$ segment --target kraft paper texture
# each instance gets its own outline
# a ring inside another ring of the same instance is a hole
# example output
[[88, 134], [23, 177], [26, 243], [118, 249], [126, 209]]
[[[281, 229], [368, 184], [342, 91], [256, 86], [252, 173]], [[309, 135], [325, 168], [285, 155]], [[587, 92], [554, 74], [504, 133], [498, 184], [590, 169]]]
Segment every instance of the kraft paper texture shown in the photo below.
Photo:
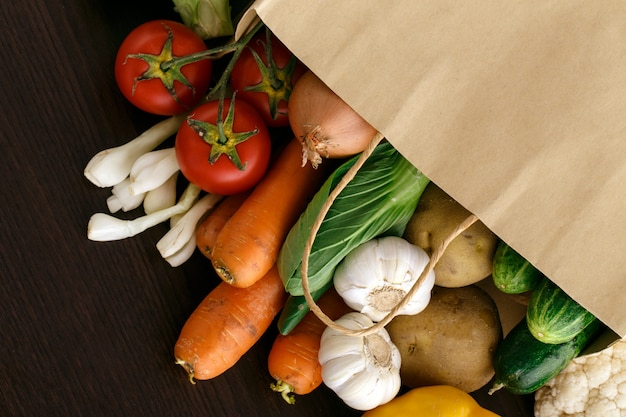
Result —
[[626, 333], [626, 1], [565, 1], [533, 0], [496, 2], [484, 0], [451, 1], [377, 0], [258, 0], [240, 24], [240, 30], [256, 15], [313, 71], [342, 98], [389, 139], [395, 147], [430, 178], [572, 296], [623, 337]]

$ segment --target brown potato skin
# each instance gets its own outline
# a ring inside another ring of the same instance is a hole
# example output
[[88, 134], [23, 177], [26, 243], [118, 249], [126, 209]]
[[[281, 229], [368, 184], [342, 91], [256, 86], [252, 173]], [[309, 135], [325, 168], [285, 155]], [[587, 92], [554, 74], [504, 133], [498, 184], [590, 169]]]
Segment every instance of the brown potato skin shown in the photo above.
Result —
[[496, 348], [502, 337], [502, 329], [497, 308], [493, 300], [486, 292], [474, 285], [458, 288], [434, 287], [430, 303], [423, 311], [415, 315], [396, 316], [386, 327], [392, 340], [402, 355], [401, 376], [403, 384], [411, 388], [441, 384], [451, 385], [469, 393], [477, 390], [486, 385], [494, 375], [493, 360]]
[[[493, 259], [499, 238], [479, 220], [452, 241], [434, 267], [437, 285], [445, 287], [460, 287], [476, 283], [489, 276], [492, 271]], [[430, 255], [471, 213], [467, 210], [435, 184], [430, 182], [422, 195], [414, 213], [405, 230], [404, 238], [410, 242], [422, 248]]]

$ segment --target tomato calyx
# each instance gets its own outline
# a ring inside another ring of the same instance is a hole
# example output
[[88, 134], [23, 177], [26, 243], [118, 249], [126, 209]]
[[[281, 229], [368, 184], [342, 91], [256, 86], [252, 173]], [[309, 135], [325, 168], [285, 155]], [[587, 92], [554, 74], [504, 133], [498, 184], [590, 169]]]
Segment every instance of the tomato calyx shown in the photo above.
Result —
[[263, 42], [264, 52], [267, 58], [268, 64], [266, 65], [256, 51], [250, 48], [253, 57], [258, 67], [261, 76], [261, 80], [258, 84], [247, 87], [243, 90], [253, 92], [262, 92], [268, 95], [270, 114], [275, 120], [278, 114], [278, 105], [282, 100], [288, 101], [292, 88], [291, 80], [298, 60], [293, 55], [284, 68], [279, 68], [273, 58], [270, 32], [266, 27], [266, 41]]
[[250, 131], [240, 132], [233, 132], [235, 104], [235, 97], [234, 93], [226, 116], [223, 120], [223, 99], [219, 99], [217, 121], [215, 125], [205, 121], [194, 119], [188, 116], [187, 123], [211, 148], [208, 160], [210, 164], [214, 164], [221, 155], [226, 155], [229, 159], [238, 169], [242, 171], [246, 169], [247, 163], [243, 164], [235, 147], [259, 133], [258, 127]]
[[130, 58], [143, 60], [148, 65], [148, 69], [139, 76], [135, 78], [132, 89], [133, 95], [138, 82], [154, 79], [160, 79], [166, 89], [175, 101], [180, 103], [174, 87], [174, 82], [178, 81], [193, 92], [195, 96], [195, 88], [181, 72], [182, 67], [191, 62], [186, 59], [182, 61], [173, 55], [172, 47], [173, 39], [173, 30], [163, 22], [163, 27], [167, 30], [168, 35], [159, 55], [143, 53], [131, 54], [127, 55], [126, 59]]

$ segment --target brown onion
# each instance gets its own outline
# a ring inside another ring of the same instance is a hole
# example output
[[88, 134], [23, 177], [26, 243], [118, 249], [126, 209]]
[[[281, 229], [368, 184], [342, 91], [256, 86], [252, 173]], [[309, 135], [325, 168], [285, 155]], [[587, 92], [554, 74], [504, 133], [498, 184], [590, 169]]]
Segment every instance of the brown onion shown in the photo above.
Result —
[[371, 141], [378, 131], [367, 122], [315, 75], [310, 70], [299, 78], [294, 86], [289, 99], [288, 110], [290, 125], [293, 132], [303, 145], [303, 167], [309, 160], [314, 168], [322, 162], [322, 158], [342, 158], [354, 155], [363, 151]]

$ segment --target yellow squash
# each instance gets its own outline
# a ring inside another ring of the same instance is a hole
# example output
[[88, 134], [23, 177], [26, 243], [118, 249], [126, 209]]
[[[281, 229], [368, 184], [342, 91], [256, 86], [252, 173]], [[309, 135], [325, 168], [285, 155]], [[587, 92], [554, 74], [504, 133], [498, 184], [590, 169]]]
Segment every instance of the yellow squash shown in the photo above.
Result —
[[413, 389], [402, 395], [397, 397], [389, 402], [366, 412], [362, 417], [414, 417], [418, 416], [423, 417], [498, 417], [500, 416], [482, 407], [467, 393], [454, 387], [446, 385], [437, 385], [435, 386], [427, 386]]

